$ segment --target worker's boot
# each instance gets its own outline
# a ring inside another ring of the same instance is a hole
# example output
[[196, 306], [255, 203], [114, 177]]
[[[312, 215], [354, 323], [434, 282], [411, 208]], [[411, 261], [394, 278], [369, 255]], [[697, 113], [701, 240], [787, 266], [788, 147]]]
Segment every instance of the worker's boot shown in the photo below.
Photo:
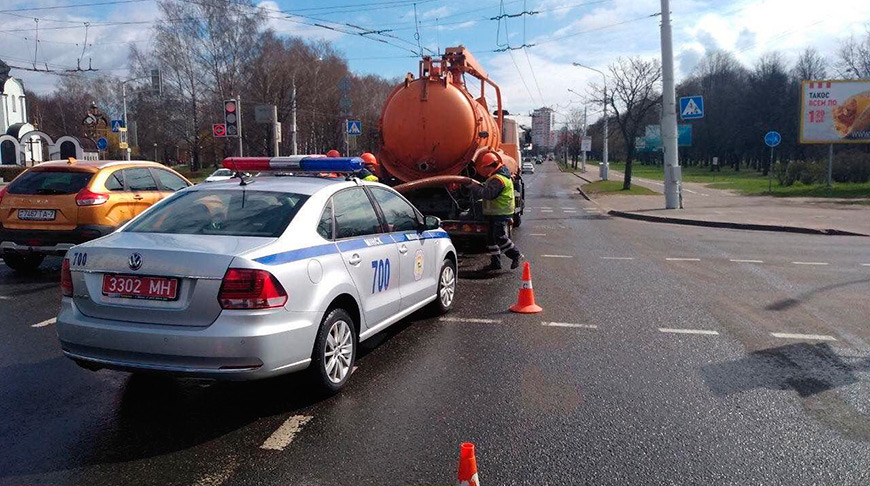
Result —
[[524, 257], [521, 253], [517, 252], [515, 256], [510, 260], [512, 260], [510, 269], [515, 269], [519, 267], [521, 261]]
[[492, 254], [490, 264], [484, 269], [490, 271], [497, 271], [502, 269], [501, 259], [499, 255], [493, 255]]

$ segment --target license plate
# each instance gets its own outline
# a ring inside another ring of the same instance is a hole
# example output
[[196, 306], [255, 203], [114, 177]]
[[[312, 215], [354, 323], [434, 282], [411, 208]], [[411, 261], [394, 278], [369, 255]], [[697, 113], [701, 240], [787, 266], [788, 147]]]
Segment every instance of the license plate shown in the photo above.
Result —
[[178, 279], [172, 278], [155, 277], [128, 275], [113, 275], [107, 274], [103, 276], [102, 291], [103, 295], [110, 297], [155, 300], [175, 300], [177, 297]]
[[48, 221], [55, 220], [56, 216], [56, 210], [52, 209], [51, 210], [45, 209], [18, 209], [18, 220], [39, 221]]

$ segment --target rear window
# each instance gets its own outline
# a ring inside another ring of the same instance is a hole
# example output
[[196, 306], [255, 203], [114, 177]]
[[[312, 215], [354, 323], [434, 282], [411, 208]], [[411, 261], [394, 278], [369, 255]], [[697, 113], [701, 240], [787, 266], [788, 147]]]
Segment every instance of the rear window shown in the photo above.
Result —
[[183, 192], [171, 197], [164, 203], [132, 221], [125, 231], [147, 233], [277, 237], [281, 235], [309, 196], [299, 194], [265, 191], [236, 190], [226, 191], [201, 191]]
[[93, 176], [92, 172], [68, 171], [26, 171], [8, 186], [8, 193], [26, 195], [56, 195], [75, 194], [88, 185]]

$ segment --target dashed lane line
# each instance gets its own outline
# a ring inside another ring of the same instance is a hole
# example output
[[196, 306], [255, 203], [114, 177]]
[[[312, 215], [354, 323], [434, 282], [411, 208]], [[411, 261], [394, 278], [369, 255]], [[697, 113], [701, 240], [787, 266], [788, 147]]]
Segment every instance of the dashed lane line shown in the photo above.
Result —
[[658, 328], [659, 331], [663, 333], [689, 334], [706, 335], [719, 335], [719, 332], [711, 330], [695, 329], [686, 329], [664, 328]]
[[544, 213], [551, 213], [554, 211], [552, 210], [542, 209], [541, 212]]
[[634, 260], [634, 257], [618, 257], [608, 256], [599, 257], [602, 259], [607, 260]]
[[544, 254], [540, 256], [546, 258], [573, 258], [573, 256], [569, 255], [560, 255], [548, 254]]
[[598, 329], [598, 325], [584, 324], [571, 323], [559, 322], [541, 322], [542, 325], [548, 327], [574, 328], [591, 329]]
[[830, 264], [826, 262], [809, 262], [795, 261], [790, 263], [798, 265], [821, 266], [824, 266]]
[[302, 427], [312, 419], [312, 416], [298, 415], [294, 415], [289, 418], [277, 429], [266, 440], [260, 447], [262, 449], [282, 451], [292, 442], [296, 435], [301, 431]]
[[552, 210], [552, 207], [539, 207], [539, 209], [544, 210]]
[[666, 261], [684, 261], [697, 262], [701, 260], [698, 258], [682, 258], [674, 257], [672, 258], [665, 258]]
[[758, 263], [756, 264], [765, 263], [761, 260], [745, 259], [730, 259], [731, 262], [740, 263]]
[[482, 323], [490, 323], [490, 324], [503, 322], [499, 319], [491, 319], [473, 318], [451, 317], [440, 317], [438, 321], [447, 322], [459, 322]]
[[835, 337], [828, 335], [809, 334], [787, 333], [783, 333], [771, 332], [770, 334], [774, 337], [788, 339], [810, 340], [833, 341], [838, 341]]
[[532, 233], [528, 235], [531, 236], [547, 236], [546, 234], [540, 233]]
[[870, 267], [870, 263], [862, 263], [861, 266], [866, 266]]
[[32, 325], [31, 327], [36, 328], [46, 327], [46, 326], [57, 323], [56, 322], [56, 318], [51, 318], [46, 320]]
[[577, 213], [577, 211], [575, 210], [563, 210], [563, 213]]
[[238, 458], [233, 456], [228, 460], [224, 460], [221, 467], [217, 471], [209, 472], [200, 477], [194, 484], [196, 486], [219, 486], [228, 480], [238, 466]]

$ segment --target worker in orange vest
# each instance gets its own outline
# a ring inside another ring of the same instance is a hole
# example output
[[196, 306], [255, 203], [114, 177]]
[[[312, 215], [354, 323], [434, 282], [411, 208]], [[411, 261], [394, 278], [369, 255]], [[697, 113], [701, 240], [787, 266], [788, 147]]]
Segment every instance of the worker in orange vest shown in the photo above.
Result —
[[511, 269], [517, 269], [523, 256], [508, 236], [508, 230], [515, 212], [515, 199], [513, 183], [510, 172], [496, 153], [488, 152], [479, 157], [475, 164], [475, 170], [481, 176], [486, 178], [484, 185], [470, 184], [469, 186], [474, 196], [483, 200], [483, 215], [489, 221], [487, 236], [487, 249], [491, 259], [488, 270], [498, 270], [502, 268], [500, 256], [502, 252], [511, 259]]

